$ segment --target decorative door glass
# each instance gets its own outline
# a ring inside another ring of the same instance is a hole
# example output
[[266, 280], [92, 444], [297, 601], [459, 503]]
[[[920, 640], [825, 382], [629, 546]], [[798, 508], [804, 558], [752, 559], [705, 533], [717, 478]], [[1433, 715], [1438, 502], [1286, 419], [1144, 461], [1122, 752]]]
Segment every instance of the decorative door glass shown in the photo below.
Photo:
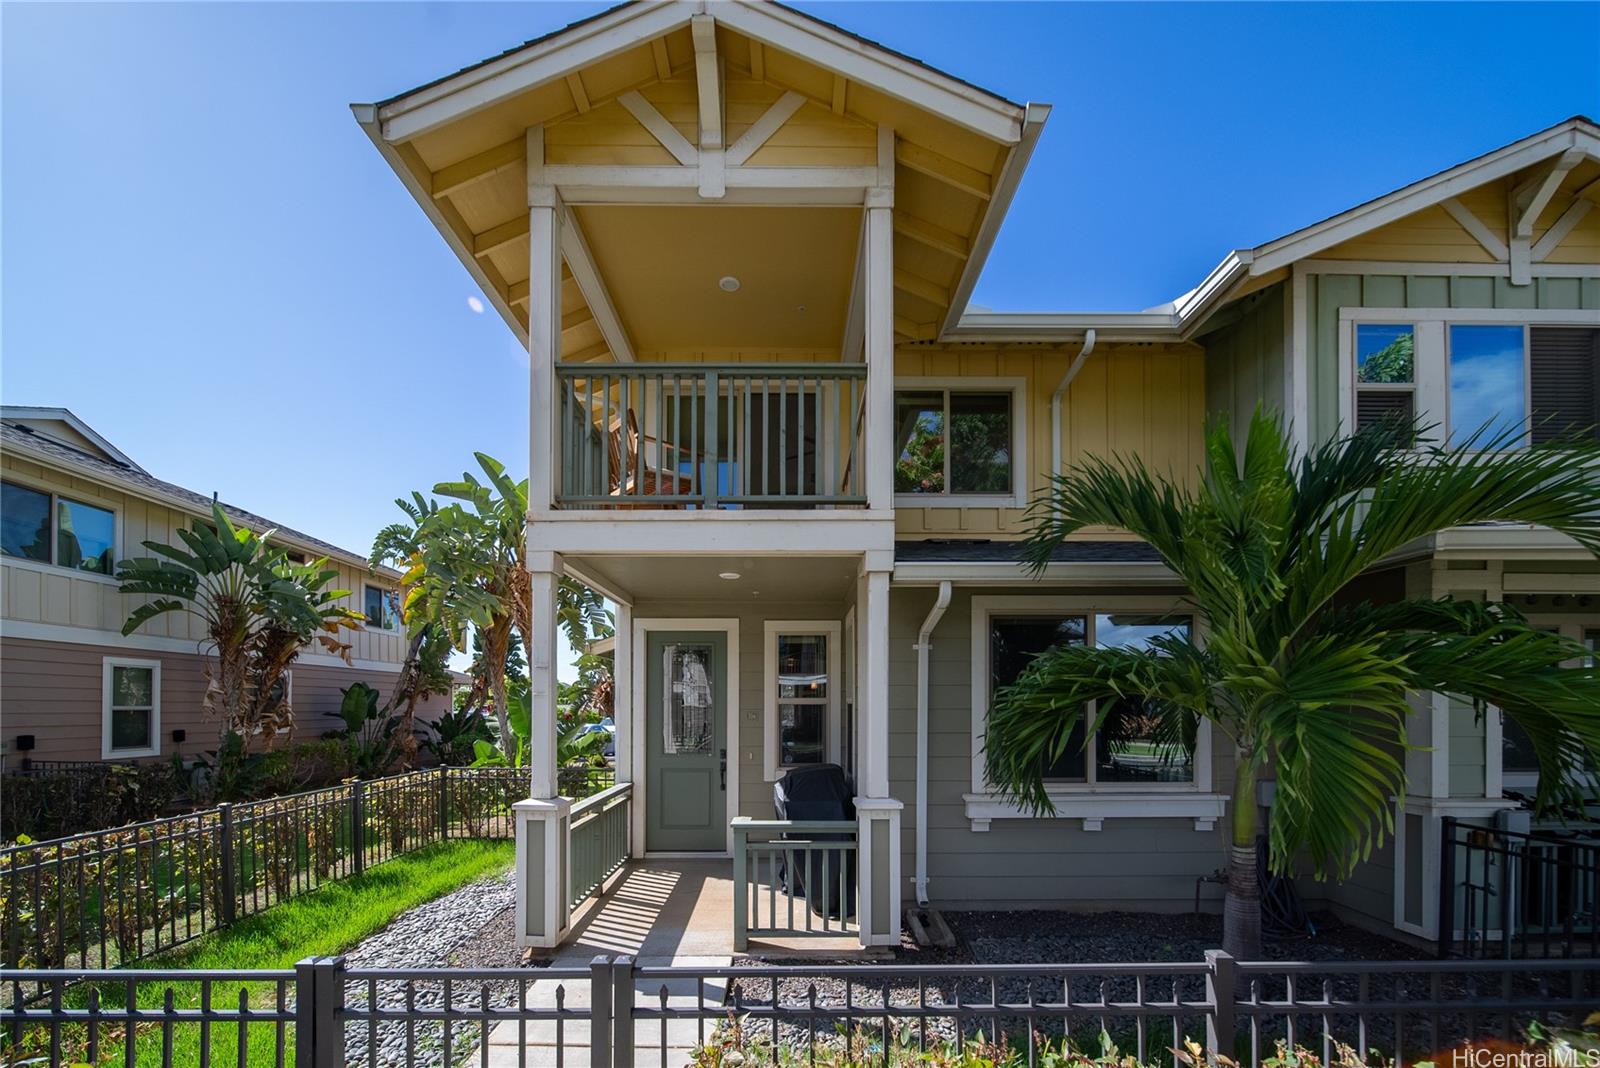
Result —
[[663, 676], [667, 683], [663, 688], [663, 747], [666, 754], [709, 753], [713, 746], [714, 733], [713, 710], [714, 701], [712, 675], [713, 649], [710, 645], [690, 644], [668, 644], [663, 649]]

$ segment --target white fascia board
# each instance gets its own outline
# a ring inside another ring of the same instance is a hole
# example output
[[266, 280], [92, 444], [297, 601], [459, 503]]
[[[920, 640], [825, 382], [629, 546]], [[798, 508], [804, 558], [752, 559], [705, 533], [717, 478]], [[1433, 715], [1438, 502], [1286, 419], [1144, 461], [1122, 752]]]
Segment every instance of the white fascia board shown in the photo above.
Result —
[[1252, 274], [1253, 252], [1246, 250], [1234, 250], [1217, 265], [1197, 287], [1174, 302], [1174, 313], [1182, 333], [1186, 338], [1197, 330], [1210, 310], [1221, 306], [1227, 296]]
[[1581, 150], [1591, 157], [1600, 158], [1600, 138], [1575, 121], [1562, 124], [1408, 186], [1299, 231], [1256, 248], [1251, 273], [1257, 276], [1312, 256], [1328, 248], [1488, 182], [1498, 180], [1534, 164], [1569, 151]]
[[960, 276], [949, 300], [939, 332], [941, 338], [948, 336], [960, 323], [990, 252], [1051, 111], [1050, 105], [1031, 103], [1026, 106], [1020, 140], [1010, 151], [998, 177]]
[[481, 291], [522, 344], [526, 346], [527, 332], [516, 316], [510, 303], [488, 277], [474, 253], [445, 217], [438, 204], [394, 147], [382, 137], [377, 117], [377, 106], [369, 104], [351, 105], [352, 113], [374, 144], [476, 283]]
[[0, 405], [0, 419], [17, 420], [53, 420], [63, 422], [115, 460], [140, 473], [149, 474], [148, 472], [67, 408], [24, 405]]
[[718, 3], [706, 5], [721, 25], [889, 95], [1002, 144], [1015, 145], [1022, 139], [1027, 109], [952, 78], [937, 71], [889, 53], [799, 13], [775, 4]]
[[1081, 340], [1086, 330], [1094, 329], [1100, 342], [1129, 341], [1161, 342], [1181, 340], [1177, 316], [1167, 312], [1053, 313], [1013, 312], [969, 312], [961, 316], [956, 326], [945, 334], [943, 339], [953, 341], [1020, 341], [1057, 342]]
[[1432, 555], [1438, 558], [1478, 559], [1487, 556], [1525, 556], [1531, 558], [1593, 560], [1592, 554], [1571, 537], [1545, 527], [1522, 524], [1504, 523], [1452, 528], [1435, 534], [1430, 540]]
[[553, 37], [376, 106], [376, 117], [384, 139], [393, 142], [409, 140], [498, 102], [666, 34], [688, 23], [698, 5], [670, 1], [627, 5]]
[[1035, 575], [1018, 562], [931, 562], [896, 563], [891, 584], [906, 587], [935, 586], [944, 581], [979, 587], [1103, 586], [1107, 587], [1144, 586], [1172, 587], [1181, 581], [1163, 562], [1077, 562], [1048, 564], [1042, 574]]

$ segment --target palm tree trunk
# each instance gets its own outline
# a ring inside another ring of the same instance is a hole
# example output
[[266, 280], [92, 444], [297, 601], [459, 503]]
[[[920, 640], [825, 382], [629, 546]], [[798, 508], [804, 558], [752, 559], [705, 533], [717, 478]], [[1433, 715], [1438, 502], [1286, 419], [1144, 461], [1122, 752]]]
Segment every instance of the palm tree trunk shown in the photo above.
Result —
[[1232, 799], [1232, 834], [1227, 870], [1227, 882], [1224, 911], [1223, 950], [1236, 958], [1250, 960], [1259, 959], [1261, 954], [1261, 921], [1256, 842], [1258, 811], [1255, 795], [1255, 766], [1250, 754], [1242, 751], [1238, 755]]
[[504, 668], [491, 672], [491, 689], [493, 694], [501, 753], [506, 757], [508, 764], [515, 764], [517, 756], [516, 751], [516, 740], [512, 733], [509, 722]]

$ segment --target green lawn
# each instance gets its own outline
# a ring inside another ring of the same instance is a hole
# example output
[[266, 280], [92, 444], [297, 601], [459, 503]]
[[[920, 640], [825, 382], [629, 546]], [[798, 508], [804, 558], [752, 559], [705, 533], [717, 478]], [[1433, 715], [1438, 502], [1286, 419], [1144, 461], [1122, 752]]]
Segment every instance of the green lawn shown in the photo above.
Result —
[[[464, 840], [430, 846], [375, 867], [360, 876], [328, 884], [303, 897], [292, 900], [244, 920], [227, 929], [138, 964], [141, 969], [289, 969], [305, 957], [336, 955], [382, 929], [399, 913], [443, 895], [471, 881], [508, 870], [514, 853], [511, 842]], [[274, 1024], [251, 1025], [247, 1041], [249, 1065], [275, 1064]], [[164, 1034], [160, 1023], [142, 1025], [135, 1042], [138, 1066], [160, 1066]], [[209, 1059], [214, 1064], [238, 1064], [237, 1026], [219, 1025], [212, 1029]], [[200, 1065], [198, 1025], [174, 1027], [173, 1065]], [[101, 1063], [125, 1063], [121, 1027], [101, 1035]], [[276, 996], [275, 983], [242, 984], [253, 1008], [270, 1009]], [[212, 987], [212, 1006], [237, 1008], [241, 984], [217, 984]], [[182, 983], [171, 987], [176, 1007], [197, 1007], [201, 996], [199, 983]], [[140, 1007], [161, 1008], [167, 988], [146, 984], [136, 994]], [[103, 1004], [122, 1004], [127, 996], [120, 987], [100, 991]], [[293, 1063], [293, 1025], [285, 1029], [289, 1048], [286, 1063]], [[74, 1004], [84, 1005], [88, 991], [73, 991]], [[83, 1056], [82, 1035], [74, 1035], [77, 1055]], [[41, 1034], [30, 1039], [29, 1046], [46, 1038]]]

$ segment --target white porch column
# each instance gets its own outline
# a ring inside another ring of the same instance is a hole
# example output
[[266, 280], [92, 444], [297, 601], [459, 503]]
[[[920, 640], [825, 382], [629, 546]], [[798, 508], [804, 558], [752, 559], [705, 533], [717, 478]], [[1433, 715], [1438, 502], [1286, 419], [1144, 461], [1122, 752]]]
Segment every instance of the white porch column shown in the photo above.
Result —
[[561, 311], [561, 210], [555, 187], [545, 183], [543, 127], [530, 128], [526, 135], [530, 254], [528, 351], [530, 359], [530, 434], [529, 509], [532, 514], [547, 511], [553, 507], [556, 456], [555, 379], [554, 367], [560, 358]]
[[901, 802], [890, 795], [888, 751], [889, 726], [888, 645], [890, 560], [878, 559], [881, 554], [873, 553], [864, 561], [857, 585], [858, 688], [859, 757], [857, 762], [858, 880], [857, 914], [862, 945], [895, 945], [899, 942], [901, 902]]
[[568, 928], [570, 912], [567, 847], [571, 800], [558, 795], [557, 752], [556, 592], [560, 576], [560, 559], [555, 553], [529, 553], [532, 593], [532, 626], [530, 677], [530, 798], [515, 803], [518, 945], [545, 948], [557, 946]]
[[893, 475], [889, 460], [893, 452], [894, 302], [893, 272], [894, 132], [887, 126], [878, 127], [878, 185], [867, 191], [865, 205], [864, 293], [865, 319], [864, 357], [867, 368], [866, 397], [865, 465], [868, 508], [887, 511], [893, 507]]

